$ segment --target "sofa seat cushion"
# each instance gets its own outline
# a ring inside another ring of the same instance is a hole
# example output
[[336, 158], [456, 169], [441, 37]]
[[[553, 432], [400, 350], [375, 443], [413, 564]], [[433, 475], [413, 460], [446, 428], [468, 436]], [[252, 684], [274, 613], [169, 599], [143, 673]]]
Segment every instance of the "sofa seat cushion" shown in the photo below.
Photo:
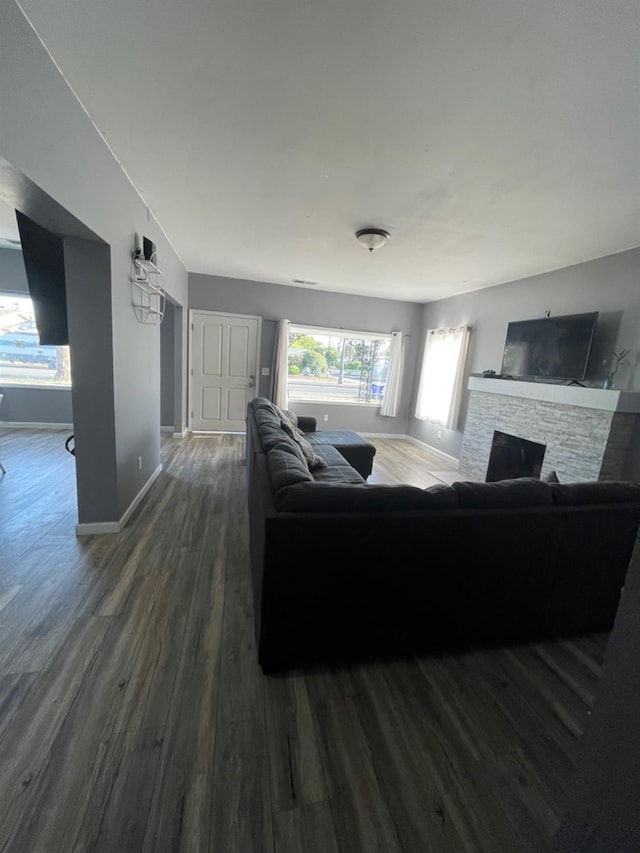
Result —
[[279, 510], [291, 512], [373, 512], [451, 509], [457, 507], [457, 497], [454, 490], [447, 486], [436, 486], [424, 490], [410, 486], [367, 485], [363, 481], [359, 486], [316, 481], [313, 485], [303, 483], [291, 486], [280, 493], [275, 502]]
[[362, 485], [366, 482], [357, 471], [345, 462], [345, 465], [328, 465], [327, 467], [314, 470], [313, 476], [315, 483], [318, 483]]
[[314, 482], [305, 460], [300, 458], [297, 454], [289, 449], [273, 448], [266, 455], [269, 472], [276, 505], [278, 495], [282, 490], [294, 485]]
[[605, 481], [599, 482], [593, 482], [558, 484], [552, 485], [553, 502], [557, 505], [571, 506], [616, 503], [640, 503], [640, 484], [631, 482]]
[[338, 466], [351, 468], [350, 464], [341, 453], [337, 449], [330, 445], [324, 445], [320, 448], [318, 448], [319, 452], [324, 458], [328, 466]]
[[551, 506], [553, 502], [553, 487], [549, 484], [534, 478], [519, 478], [488, 483], [462, 482], [454, 482], [453, 487], [457, 494], [460, 508], [481, 509], [518, 507], [529, 506]]

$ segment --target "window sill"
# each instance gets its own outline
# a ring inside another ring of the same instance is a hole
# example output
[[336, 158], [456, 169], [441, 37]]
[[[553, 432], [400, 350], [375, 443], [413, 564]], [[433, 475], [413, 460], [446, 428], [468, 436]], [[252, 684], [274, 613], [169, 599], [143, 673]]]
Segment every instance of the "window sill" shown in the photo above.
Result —
[[35, 384], [15, 383], [0, 380], [0, 390], [5, 394], [7, 390], [14, 389], [49, 390], [64, 391], [70, 391], [72, 387], [71, 384], [61, 385], [63, 384]]
[[382, 401], [365, 403], [366, 402], [338, 401], [311, 400], [307, 398], [299, 398], [289, 397], [289, 403], [296, 403], [308, 405], [327, 406], [356, 407], [354, 408], [380, 408], [382, 405]]

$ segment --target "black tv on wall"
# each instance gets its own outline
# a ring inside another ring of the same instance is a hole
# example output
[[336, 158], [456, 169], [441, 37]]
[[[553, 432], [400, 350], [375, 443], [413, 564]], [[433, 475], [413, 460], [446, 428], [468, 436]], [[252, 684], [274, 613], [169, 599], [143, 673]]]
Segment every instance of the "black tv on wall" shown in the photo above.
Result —
[[29, 291], [33, 304], [40, 345], [68, 345], [69, 341], [66, 296], [66, 285], [63, 244], [62, 238], [50, 232], [17, 210], [16, 215]]
[[584, 380], [598, 315], [596, 312], [511, 322], [508, 326], [501, 373], [513, 377], [576, 380]]

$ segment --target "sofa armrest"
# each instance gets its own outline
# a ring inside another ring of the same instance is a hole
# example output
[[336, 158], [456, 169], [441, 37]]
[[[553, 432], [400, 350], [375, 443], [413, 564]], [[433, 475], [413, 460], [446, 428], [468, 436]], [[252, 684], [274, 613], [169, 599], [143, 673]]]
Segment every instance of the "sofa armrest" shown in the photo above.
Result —
[[315, 417], [307, 416], [298, 416], [298, 426], [302, 431], [306, 433], [315, 432], [317, 425], [317, 421]]

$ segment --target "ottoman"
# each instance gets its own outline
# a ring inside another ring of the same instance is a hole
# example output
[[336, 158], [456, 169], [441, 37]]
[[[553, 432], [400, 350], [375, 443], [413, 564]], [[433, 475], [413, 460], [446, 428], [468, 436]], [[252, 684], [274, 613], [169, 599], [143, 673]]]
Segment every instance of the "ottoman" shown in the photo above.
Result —
[[344, 430], [320, 430], [322, 431], [305, 433], [305, 437], [311, 445], [318, 448], [318, 453], [322, 456], [321, 445], [332, 445], [365, 480], [371, 473], [376, 450], [375, 446], [355, 432]]

